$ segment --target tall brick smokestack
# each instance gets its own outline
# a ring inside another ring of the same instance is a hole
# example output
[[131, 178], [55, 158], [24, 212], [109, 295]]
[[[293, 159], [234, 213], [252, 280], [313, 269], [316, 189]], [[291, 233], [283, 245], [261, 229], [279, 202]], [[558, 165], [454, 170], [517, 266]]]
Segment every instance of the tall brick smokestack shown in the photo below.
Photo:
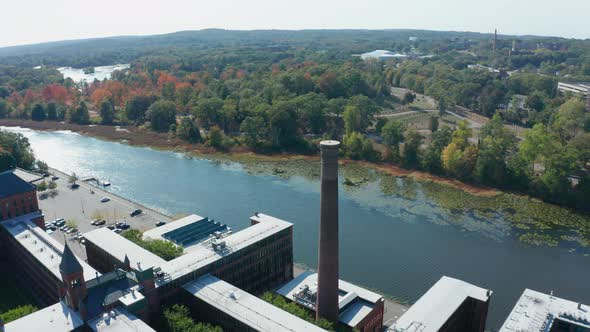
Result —
[[338, 154], [340, 142], [331, 140], [327, 140], [320, 143], [322, 171], [321, 172], [321, 206], [318, 265], [318, 283], [316, 305], [316, 319], [324, 318], [332, 322], [338, 322], [339, 313], [338, 298], [339, 264], [338, 219]]

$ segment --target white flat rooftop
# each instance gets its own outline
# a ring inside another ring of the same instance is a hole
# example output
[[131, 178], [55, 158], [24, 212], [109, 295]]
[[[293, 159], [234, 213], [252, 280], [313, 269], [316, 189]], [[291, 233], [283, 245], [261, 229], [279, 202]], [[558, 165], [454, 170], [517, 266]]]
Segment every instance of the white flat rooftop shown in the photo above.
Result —
[[326, 331], [318, 327], [283, 310], [236, 287], [211, 275], [206, 275], [197, 280], [184, 285], [183, 288], [201, 300], [257, 331], [281, 332], [284, 331]]
[[58, 303], [37, 311], [19, 319], [8, 323], [5, 326], [5, 332], [69, 332], [83, 325], [84, 323], [77, 313], [71, 309], [65, 304], [65, 303], [59, 302]]
[[162, 235], [182, 227], [186, 226], [204, 219], [205, 218], [194, 214], [188, 216], [174, 221], [162, 226], [154, 228], [143, 233], [143, 239], [162, 240], [166, 240]]
[[102, 227], [83, 234], [87, 241], [89, 241], [101, 248], [121, 262], [124, 262], [125, 255], [127, 255], [129, 259], [131, 268], [137, 270], [141, 270], [158, 267], [165, 265], [166, 261], [158, 256], [119, 235], [105, 227]]
[[528, 289], [526, 289], [523, 293], [501, 328], [499, 332], [539, 332], [548, 331], [552, 325], [555, 319], [570, 323], [575, 326], [578, 326], [590, 329], [590, 306], [563, 299]]
[[232, 252], [238, 251], [266, 238], [271, 236], [292, 226], [292, 224], [283, 220], [259, 213], [249, 219], [257, 223], [240, 231], [223, 238], [229, 251], [225, 253], [216, 252], [209, 246], [203, 243], [186, 248], [185, 254], [179, 257], [160, 265], [162, 270], [167, 276], [165, 280], [156, 280], [156, 286], [161, 285], [195, 271], [216, 261], [228, 254]]
[[[64, 246], [31, 221], [33, 219], [41, 215], [38, 211], [33, 213], [2, 222], [2, 226], [34, 257], [49, 270], [53, 273], [55, 277], [61, 280], [61, 275], [59, 267]], [[98, 272], [84, 261], [76, 257], [83, 268], [85, 281], [95, 279]]]
[[88, 326], [95, 332], [107, 331], [110, 332], [126, 332], [130, 331], [143, 332], [156, 332], [152, 328], [140, 319], [135, 316], [124, 309], [120, 308], [117, 308], [112, 311], [116, 314], [114, 316], [108, 315], [99, 317], [93, 320], [88, 322]]
[[30, 183], [35, 182], [44, 178], [43, 176], [38, 174], [34, 173], [18, 168], [17, 168], [13, 170], [13, 173], [25, 181]]
[[487, 302], [491, 293], [488, 294], [488, 290], [481, 288], [460, 280], [444, 276], [433, 286], [413, 305], [390, 327], [394, 332], [437, 332], [467, 298], [472, 298], [480, 301]]
[[[375, 304], [383, 298], [381, 295], [345, 281], [339, 279], [339, 289], [341, 293], [339, 296], [339, 305], [341, 309], [351, 302], [352, 304], [339, 313], [339, 321], [349, 326], [354, 327], [364, 319], [373, 309]], [[307, 286], [314, 294], [317, 290], [317, 272], [306, 271], [295, 278], [280, 288], [277, 293], [287, 298], [292, 301], [297, 302], [294, 296], [294, 294], [299, 292], [303, 287]], [[305, 306], [310, 309], [315, 310], [315, 307]]]

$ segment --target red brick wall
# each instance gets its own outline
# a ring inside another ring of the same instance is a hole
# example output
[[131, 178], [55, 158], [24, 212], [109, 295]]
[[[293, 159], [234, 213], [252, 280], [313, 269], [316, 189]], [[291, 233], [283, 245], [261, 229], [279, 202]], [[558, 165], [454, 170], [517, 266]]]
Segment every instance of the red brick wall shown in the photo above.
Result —
[[362, 331], [360, 332], [365, 332], [382, 331], [383, 327], [384, 303], [383, 299], [382, 299], [376, 303], [373, 309], [360, 323], [355, 326], [355, 330]]
[[13, 218], [30, 213], [34, 212], [39, 210], [37, 197], [36, 190], [26, 192], [0, 199], [0, 220], [4, 220]]

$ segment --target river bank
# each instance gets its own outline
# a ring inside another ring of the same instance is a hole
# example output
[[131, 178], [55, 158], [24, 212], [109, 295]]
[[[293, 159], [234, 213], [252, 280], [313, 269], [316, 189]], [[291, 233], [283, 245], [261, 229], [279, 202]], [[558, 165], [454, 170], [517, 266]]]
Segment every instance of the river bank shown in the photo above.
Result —
[[[20, 127], [43, 131], [61, 131], [66, 130], [111, 141], [116, 141], [135, 146], [144, 146], [158, 149], [178, 151], [192, 154], [198, 156], [239, 160], [254, 159], [269, 161], [298, 160], [307, 160], [318, 161], [320, 156], [312, 156], [284, 153], [270, 155], [254, 153], [243, 147], [234, 147], [230, 152], [224, 153], [202, 144], [192, 144], [175, 137], [171, 137], [166, 133], [158, 133], [153, 131], [132, 126], [125, 127], [94, 125], [81, 125], [63, 122], [22, 120], [18, 119], [0, 119], [0, 126], [15, 127]], [[423, 180], [446, 185], [479, 196], [494, 196], [500, 193], [497, 189], [470, 184], [454, 179], [447, 178], [420, 171], [405, 169], [395, 165], [342, 159], [341, 164], [358, 164], [396, 177], [411, 177], [419, 180]]]

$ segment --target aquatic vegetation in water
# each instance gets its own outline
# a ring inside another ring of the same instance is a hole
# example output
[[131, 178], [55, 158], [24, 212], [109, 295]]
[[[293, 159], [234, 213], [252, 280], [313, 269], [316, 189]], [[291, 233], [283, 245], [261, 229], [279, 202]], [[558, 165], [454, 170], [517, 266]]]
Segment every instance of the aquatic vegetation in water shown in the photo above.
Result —
[[[499, 241], [506, 236], [514, 235], [522, 242], [533, 245], [546, 246], [556, 246], [561, 243], [590, 248], [590, 216], [579, 214], [567, 209], [524, 196], [504, 192], [494, 196], [482, 196], [469, 193], [451, 186], [433, 181], [408, 177], [393, 176], [357, 163], [348, 163], [340, 166], [341, 188], [362, 204], [379, 209], [389, 215], [401, 218], [405, 221], [412, 222], [419, 216], [425, 217], [428, 221], [438, 225], [454, 225]], [[321, 164], [318, 159], [262, 157], [251, 155], [240, 155], [234, 156], [220, 155], [210, 159], [220, 162], [240, 164], [242, 169], [251, 174], [271, 175], [286, 179], [296, 175], [312, 181], [319, 181]], [[380, 195], [375, 195], [374, 190], [380, 191]]]

